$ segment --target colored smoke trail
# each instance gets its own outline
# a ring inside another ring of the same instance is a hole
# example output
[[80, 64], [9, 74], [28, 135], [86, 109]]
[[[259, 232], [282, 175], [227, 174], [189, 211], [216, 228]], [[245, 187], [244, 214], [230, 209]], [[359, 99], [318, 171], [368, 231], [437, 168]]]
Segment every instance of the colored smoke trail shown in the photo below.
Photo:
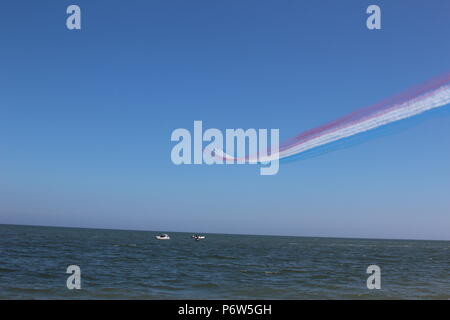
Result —
[[450, 86], [446, 86], [434, 92], [431, 95], [424, 98], [416, 99], [400, 105], [399, 107], [388, 110], [361, 120], [349, 123], [309, 138], [280, 149], [279, 158], [285, 158], [335, 141], [368, 131], [387, 124], [405, 119], [435, 108], [443, 106], [450, 103]]
[[[359, 110], [337, 120], [311, 130], [304, 132], [282, 144], [278, 153], [271, 154], [265, 157], [260, 157], [258, 160], [262, 162], [291, 157], [327, 144], [359, 134], [391, 123], [410, 118], [430, 110], [450, 104], [450, 74], [428, 82], [415, 88], [411, 89], [404, 93], [364, 109]], [[234, 158], [220, 151], [217, 154], [225, 159], [232, 159]], [[256, 159], [255, 156], [245, 158], [250, 161]]]

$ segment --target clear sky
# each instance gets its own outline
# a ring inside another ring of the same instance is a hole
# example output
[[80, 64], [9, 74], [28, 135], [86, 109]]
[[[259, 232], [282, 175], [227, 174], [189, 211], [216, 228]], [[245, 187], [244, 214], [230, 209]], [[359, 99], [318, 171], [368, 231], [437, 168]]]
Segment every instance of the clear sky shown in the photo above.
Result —
[[[306, 160], [282, 163], [278, 175], [261, 177], [256, 166], [175, 166], [170, 159], [172, 131], [178, 127], [192, 130], [193, 120], [202, 120], [205, 128], [280, 128], [281, 141], [388, 97], [450, 70], [450, 4], [449, 0], [419, 1], [330, 1], [244, 0], [240, 1], [206, 0], [105, 1], [94, 0], [43, 1], [4, 0], [0, 4], [0, 223], [177, 231], [270, 234], [315, 236], [450, 239], [450, 115], [443, 113], [392, 134]], [[82, 31], [70, 31], [65, 27], [66, 9], [69, 4], [78, 4], [82, 11]], [[375, 3], [382, 8], [382, 30], [371, 31], [366, 28], [366, 7]]]

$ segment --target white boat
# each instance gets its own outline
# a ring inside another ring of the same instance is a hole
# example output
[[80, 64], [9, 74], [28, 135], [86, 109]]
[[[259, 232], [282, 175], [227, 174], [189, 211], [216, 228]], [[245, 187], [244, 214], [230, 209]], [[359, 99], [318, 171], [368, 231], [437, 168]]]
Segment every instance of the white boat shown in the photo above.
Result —
[[206, 239], [205, 238], [205, 236], [201, 235], [192, 235], [191, 237], [196, 240]]
[[158, 240], [169, 240], [170, 238], [170, 236], [166, 234], [161, 234], [154, 237]]

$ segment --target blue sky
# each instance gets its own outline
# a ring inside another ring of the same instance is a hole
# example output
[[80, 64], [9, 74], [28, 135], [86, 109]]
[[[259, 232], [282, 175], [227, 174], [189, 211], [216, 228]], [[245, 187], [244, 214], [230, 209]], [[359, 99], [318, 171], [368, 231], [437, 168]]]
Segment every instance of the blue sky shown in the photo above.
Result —
[[[450, 70], [450, 3], [446, 0], [435, 0], [430, 7], [422, 1], [252, 1], [97, 1], [8, 1], [0, 3], [1, 62], [0, 83], [0, 223], [8, 223], [154, 230], [325, 236], [435, 239], [450, 239], [450, 139], [450, 115], [445, 112], [388, 135], [306, 160], [283, 164], [276, 176], [260, 176], [256, 166], [174, 166], [170, 160], [171, 132], [178, 127], [192, 130], [193, 120], [202, 120], [205, 128], [279, 128], [282, 140], [388, 97]], [[68, 31], [65, 25], [66, 9], [69, 4], [78, 4], [82, 11], [82, 31]], [[382, 8], [382, 30], [370, 31], [365, 27], [366, 7], [376, 3]]]

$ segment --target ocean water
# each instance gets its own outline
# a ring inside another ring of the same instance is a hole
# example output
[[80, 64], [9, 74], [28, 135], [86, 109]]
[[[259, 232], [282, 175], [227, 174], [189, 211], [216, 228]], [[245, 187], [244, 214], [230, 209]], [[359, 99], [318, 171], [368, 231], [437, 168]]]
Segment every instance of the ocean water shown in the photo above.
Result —
[[[170, 233], [172, 240], [160, 241], [153, 239], [157, 232], [0, 225], [0, 299], [446, 299], [450, 299], [450, 241], [438, 241], [381, 240], [206, 234], [206, 240], [193, 241], [188, 233]], [[81, 290], [68, 290], [66, 286], [67, 277], [66, 270], [69, 265], [78, 265], [81, 269]], [[381, 269], [381, 289], [367, 290], [367, 266], [377, 264]]]

